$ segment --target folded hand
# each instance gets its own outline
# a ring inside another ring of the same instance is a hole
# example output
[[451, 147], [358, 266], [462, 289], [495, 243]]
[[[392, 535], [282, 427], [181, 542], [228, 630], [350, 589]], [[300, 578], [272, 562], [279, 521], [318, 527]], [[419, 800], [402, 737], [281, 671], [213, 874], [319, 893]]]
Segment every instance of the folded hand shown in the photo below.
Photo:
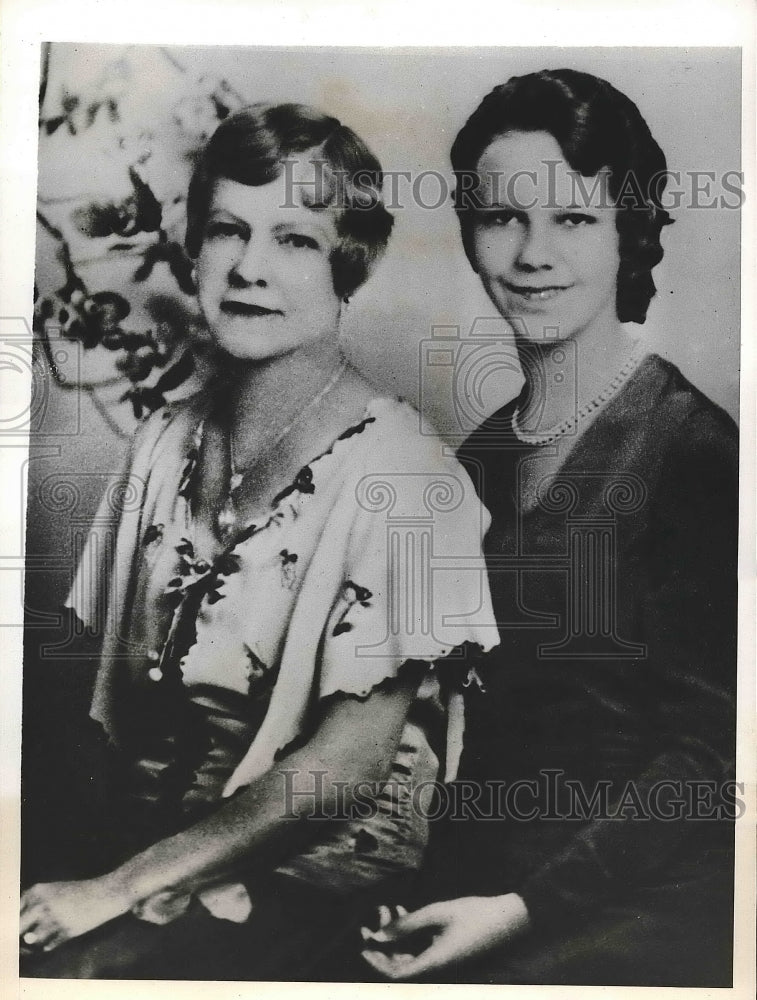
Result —
[[394, 920], [388, 919], [388, 908], [380, 907], [381, 928], [375, 933], [362, 928], [363, 939], [380, 945], [380, 949], [368, 945], [361, 955], [374, 968], [391, 980], [403, 980], [439, 970], [452, 964], [477, 957], [506, 943], [529, 927], [529, 918], [524, 902], [516, 893], [491, 897], [466, 897], [431, 904], [409, 914], [398, 908], [400, 915]]

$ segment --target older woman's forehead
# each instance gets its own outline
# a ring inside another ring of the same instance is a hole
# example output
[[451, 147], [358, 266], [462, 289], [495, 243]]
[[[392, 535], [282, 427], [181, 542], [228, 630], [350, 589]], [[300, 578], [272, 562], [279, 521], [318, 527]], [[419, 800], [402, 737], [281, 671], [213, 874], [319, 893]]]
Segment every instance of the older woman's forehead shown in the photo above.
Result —
[[345, 189], [345, 176], [340, 177], [331, 164], [315, 150], [307, 154], [288, 158], [282, 161], [283, 174], [290, 200], [311, 209], [318, 210], [345, 208], [338, 196]]
[[311, 167], [309, 177], [307, 170], [300, 170], [295, 174], [290, 174], [286, 160], [279, 175], [267, 183], [259, 185], [249, 185], [224, 177], [219, 178], [214, 185], [210, 206], [210, 212], [227, 212], [249, 221], [265, 216], [275, 222], [283, 222], [301, 220], [317, 221], [330, 229], [334, 228], [333, 212], [320, 210], [319, 190], [324, 186], [319, 182], [315, 169]]

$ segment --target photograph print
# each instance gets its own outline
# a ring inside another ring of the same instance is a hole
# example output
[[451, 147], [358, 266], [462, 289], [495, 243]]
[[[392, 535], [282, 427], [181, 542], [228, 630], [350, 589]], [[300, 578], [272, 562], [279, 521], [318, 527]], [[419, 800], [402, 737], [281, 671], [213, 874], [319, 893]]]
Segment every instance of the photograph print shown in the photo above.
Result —
[[2, 343], [31, 366], [24, 631], [20, 976], [61, 979], [727, 987], [733, 985], [734, 827], [745, 808], [735, 775], [741, 206], [741, 51], [735, 48], [251, 48], [46, 43], [41, 50], [34, 325]]

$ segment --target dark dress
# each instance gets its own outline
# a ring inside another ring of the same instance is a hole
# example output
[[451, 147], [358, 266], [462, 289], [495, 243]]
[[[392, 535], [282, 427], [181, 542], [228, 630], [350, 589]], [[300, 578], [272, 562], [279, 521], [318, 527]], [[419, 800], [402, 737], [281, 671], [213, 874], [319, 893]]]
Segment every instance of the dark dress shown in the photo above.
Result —
[[513, 437], [510, 419], [516, 402], [504, 407], [473, 434], [459, 453], [494, 520], [484, 545], [502, 644], [488, 655], [483, 672], [487, 693], [470, 692], [458, 801], [481, 793], [479, 814], [469, 805], [437, 826], [427, 867], [425, 899], [517, 891], [526, 902], [534, 929], [503, 951], [437, 976], [438, 981], [564, 984], [730, 986], [731, 962], [733, 817], [740, 809], [734, 784], [737, 603], [737, 431], [732, 419], [693, 387], [673, 365], [651, 354], [581, 437], [533, 510], [517, 511], [518, 464], [530, 452]]

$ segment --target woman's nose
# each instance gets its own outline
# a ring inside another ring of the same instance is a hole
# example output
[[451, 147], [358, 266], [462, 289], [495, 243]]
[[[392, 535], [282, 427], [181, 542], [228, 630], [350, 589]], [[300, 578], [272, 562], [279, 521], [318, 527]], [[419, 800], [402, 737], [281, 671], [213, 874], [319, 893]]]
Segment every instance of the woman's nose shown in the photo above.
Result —
[[228, 277], [233, 287], [244, 286], [267, 286], [269, 282], [269, 255], [268, 248], [263, 240], [252, 235], [247, 242], [238, 258], [233, 263]]
[[553, 264], [553, 250], [547, 226], [540, 220], [530, 222], [523, 230], [516, 260], [517, 265], [526, 270], [535, 270], [545, 268], [551, 268]]

